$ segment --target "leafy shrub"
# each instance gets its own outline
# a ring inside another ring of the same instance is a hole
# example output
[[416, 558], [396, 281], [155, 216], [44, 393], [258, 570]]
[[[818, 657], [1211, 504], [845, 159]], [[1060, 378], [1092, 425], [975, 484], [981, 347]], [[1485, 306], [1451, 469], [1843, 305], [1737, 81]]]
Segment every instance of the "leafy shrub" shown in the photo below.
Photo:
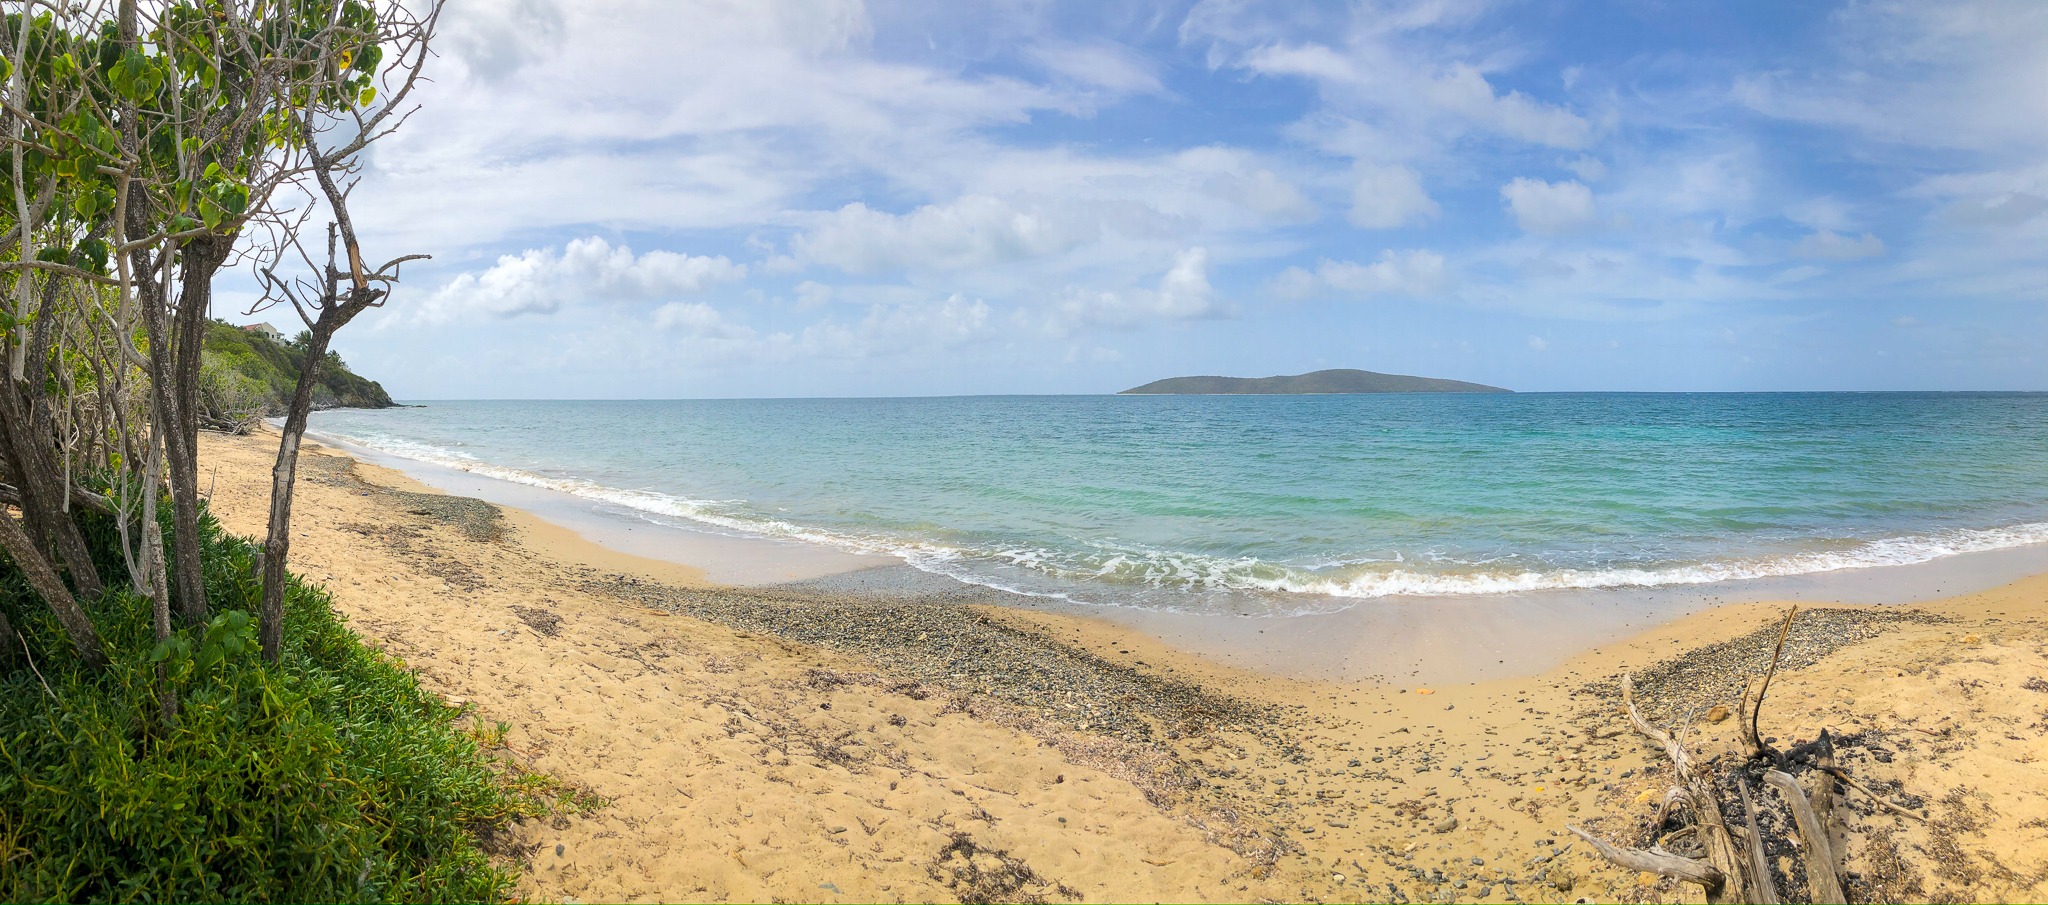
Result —
[[[479, 836], [545, 809], [535, 783], [507, 781], [455, 723], [456, 713], [420, 688], [414, 676], [366, 646], [344, 626], [323, 589], [293, 580], [286, 598], [285, 652], [279, 664], [265, 665], [258, 654], [252, 612], [258, 599], [251, 544], [223, 533], [208, 518], [204, 554], [214, 619], [156, 643], [147, 601], [116, 590], [88, 606], [114, 661], [106, 672], [90, 673], [73, 662], [61, 630], [7, 562], [0, 558], [0, 602], [23, 635], [34, 661], [0, 664], [0, 901], [491, 901], [505, 898], [511, 878], [479, 849]], [[177, 716], [166, 723], [160, 707], [165, 688], [176, 692]]]
[[236, 365], [228, 354], [207, 351], [202, 353], [197, 412], [202, 427], [236, 433], [245, 433], [250, 422], [260, 417], [275, 406], [271, 389]]

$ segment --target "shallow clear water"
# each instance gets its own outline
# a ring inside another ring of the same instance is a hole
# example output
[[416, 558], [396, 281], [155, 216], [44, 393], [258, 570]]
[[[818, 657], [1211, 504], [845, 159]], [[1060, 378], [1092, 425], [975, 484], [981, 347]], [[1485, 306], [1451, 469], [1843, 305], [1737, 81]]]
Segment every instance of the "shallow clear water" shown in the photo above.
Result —
[[652, 521], [720, 531], [802, 538], [850, 549], [898, 554], [917, 567], [986, 585], [1102, 603], [1201, 609], [1312, 611], [1362, 597], [1669, 585], [1917, 562], [1952, 554], [2048, 541], [2048, 394], [1572, 394], [1247, 397], [967, 397], [910, 399], [436, 402], [417, 408], [316, 413], [313, 431], [398, 455], [566, 491]]

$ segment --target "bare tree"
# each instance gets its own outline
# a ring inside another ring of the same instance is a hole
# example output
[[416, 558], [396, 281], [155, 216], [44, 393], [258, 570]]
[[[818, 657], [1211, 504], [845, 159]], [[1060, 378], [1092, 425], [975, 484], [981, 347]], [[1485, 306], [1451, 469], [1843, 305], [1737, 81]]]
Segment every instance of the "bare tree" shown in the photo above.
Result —
[[[339, 116], [308, 108], [295, 112], [307, 176], [317, 204], [328, 214], [324, 259], [309, 253], [298, 228], [285, 230], [280, 245], [293, 251], [313, 277], [280, 278], [273, 267], [261, 269], [266, 295], [253, 311], [288, 302], [308, 329], [301, 341], [301, 368], [286, 413], [272, 478], [271, 503], [263, 559], [263, 594], [259, 617], [259, 639], [265, 659], [275, 661], [282, 651], [283, 599], [297, 461], [312, 405], [312, 396], [334, 334], [364, 311], [383, 305], [404, 263], [428, 257], [421, 254], [400, 255], [373, 269], [367, 265], [349, 208], [349, 190], [341, 181], [350, 178], [362, 151], [399, 128], [414, 109], [407, 106], [427, 60], [439, 6], [418, 17], [396, 4], [381, 9], [374, 34], [342, 36], [395, 49], [392, 64], [380, 73], [386, 89], [383, 104], [367, 111], [352, 107]], [[330, 136], [337, 137], [331, 147], [322, 145]]]

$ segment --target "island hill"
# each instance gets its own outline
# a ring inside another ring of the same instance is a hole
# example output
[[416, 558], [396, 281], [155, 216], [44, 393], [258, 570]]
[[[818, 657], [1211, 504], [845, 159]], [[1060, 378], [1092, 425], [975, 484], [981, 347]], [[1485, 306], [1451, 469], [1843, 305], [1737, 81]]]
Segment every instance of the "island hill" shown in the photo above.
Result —
[[1168, 378], [1123, 391], [1118, 395], [1285, 395], [1405, 393], [1510, 393], [1507, 389], [1463, 381], [1389, 374], [1353, 369], [1329, 369], [1299, 375], [1258, 378], [1241, 378], [1217, 376], [1196, 376]]
[[[241, 433], [257, 418], [283, 416], [304, 361], [304, 336], [289, 339], [268, 323], [239, 326], [216, 320], [209, 324], [203, 345], [197, 417], [209, 429]], [[354, 373], [334, 351], [328, 351], [313, 388], [313, 409], [395, 407], [395, 403], [379, 383]]]

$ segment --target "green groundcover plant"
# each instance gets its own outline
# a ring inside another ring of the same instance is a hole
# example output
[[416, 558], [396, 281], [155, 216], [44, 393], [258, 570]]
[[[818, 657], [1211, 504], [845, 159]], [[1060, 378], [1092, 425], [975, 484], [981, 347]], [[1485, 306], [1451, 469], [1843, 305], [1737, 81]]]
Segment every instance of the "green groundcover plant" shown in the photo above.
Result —
[[[79, 666], [62, 631], [5, 556], [0, 553], [0, 603], [20, 633], [12, 656], [0, 655], [0, 901], [496, 901], [508, 896], [512, 877], [481, 848], [512, 819], [544, 813], [553, 785], [486, 755], [449, 709], [392, 659], [368, 648], [345, 626], [324, 590], [293, 577], [286, 597], [285, 646], [279, 663], [265, 664], [258, 653], [253, 612], [261, 596], [250, 543], [226, 534], [208, 517], [202, 547], [213, 618], [158, 643], [153, 637], [149, 602], [115, 590], [88, 605], [113, 663], [101, 672]], [[111, 557], [118, 547], [101, 524], [93, 545]], [[175, 717], [165, 719], [165, 692], [176, 694]]]

